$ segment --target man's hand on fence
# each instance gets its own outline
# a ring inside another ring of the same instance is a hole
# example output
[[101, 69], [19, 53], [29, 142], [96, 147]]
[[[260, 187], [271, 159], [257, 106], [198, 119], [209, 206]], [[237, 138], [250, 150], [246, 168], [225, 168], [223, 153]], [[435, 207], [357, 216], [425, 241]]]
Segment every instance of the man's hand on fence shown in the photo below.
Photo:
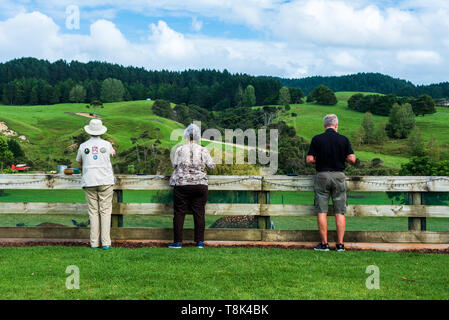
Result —
[[315, 164], [316, 162], [316, 160], [314, 156], [310, 155], [308, 155], [306, 159], [307, 164]]
[[351, 163], [349, 164], [354, 164], [356, 163], [356, 159], [355, 154], [349, 154], [346, 158], [346, 162]]

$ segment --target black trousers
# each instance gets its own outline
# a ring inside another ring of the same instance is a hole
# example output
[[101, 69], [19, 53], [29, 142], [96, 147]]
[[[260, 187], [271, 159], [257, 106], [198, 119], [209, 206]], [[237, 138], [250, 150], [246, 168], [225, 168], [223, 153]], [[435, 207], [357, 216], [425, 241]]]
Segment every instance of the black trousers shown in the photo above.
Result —
[[181, 242], [183, 238], [183, 228], [185, 215], [188, 213], [192, 213], [194, 218], [194, 239], [196, 242], [200, 241], [204, 241], [205, 219], [205, 207], [208, 197], [208, 185], [186, 185], [184, 186], [174, 186], [174, 217], [173, 221], [174, 237], [174, 242]]

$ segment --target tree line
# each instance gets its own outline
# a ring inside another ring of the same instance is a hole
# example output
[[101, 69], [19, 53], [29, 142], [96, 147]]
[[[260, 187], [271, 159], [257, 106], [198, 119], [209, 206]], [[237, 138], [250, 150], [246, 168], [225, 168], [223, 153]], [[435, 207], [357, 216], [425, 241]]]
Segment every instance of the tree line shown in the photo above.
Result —
[[445, 82], [427, 85], [414, 85], [412, 82], [395, 78], [379, 73], [356, 73], [358, 74], [339, 76], [327, 76], [329, 77], [319, 76], [309, 77], [298, 79], [287, 79], [277, 78], [284, 86], [291, 87], [300, 87], [307, 95], [311, 92], [318, 86], [322, 84], [334, 91], [349, 91], [372, 92], [376, 92], [384, 94], [394, 94], [398, 96], [408, 96], [417, 97], [421, 95], [426, 94], [435, 99], [445, 98], [449, 98], [449, 82]]
[[435, 102], [429, 95], [422, 95], [417, 98], [411, 97], [398, 97], [394, 94], [384, 95], [372, 94], [366, 95], [358, 93], [351, 96], [348, 101], [348, 108], [360, 112], [370, 112], [373, 114], [384, 116], [388, 116], [394, 104], [410, 104], [415, 115], [419, 116], [419, 115], [423, 116], [426, 114], [431, 114], [436, 113]]
[[52, 63], [48, 61], [31, 58], [21, 58], [4, 63], [0, 63], [0, 96], [4, 104], [15, 105], [55, 104], [60, 103], [79, 102], [88, 103], [99, 100], [106, 102], [126, 100], [163, 99], [178, 103], [194, 104], [207, 109], [220, 110], [232, 107], [239, 106], [276, 104], [279, 99], [279, 91], [282, 87], [281, 81], [268, 77], [256, 77], [243, 74], [231, 74], [227, 70], [221, 71], [213, 70], [159, 71], [150, 71], [143, 68], [129, 67], [102, 62], [95, 62], [83, 63], [76, 61], [68, 62], [61, 60]]

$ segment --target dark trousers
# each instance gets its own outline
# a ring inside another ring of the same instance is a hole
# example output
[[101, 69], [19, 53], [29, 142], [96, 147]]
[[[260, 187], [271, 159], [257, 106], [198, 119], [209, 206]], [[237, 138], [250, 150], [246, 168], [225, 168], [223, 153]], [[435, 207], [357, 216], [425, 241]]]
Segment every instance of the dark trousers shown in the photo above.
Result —
[[174, 217], [173, 221], [174, 235], [174, 242], [181, 242], [183, 238], [183, 228], [185, 215], [188, 213], [192, 213], [194, 218], [194, 239], [196, 242], [200, 241], [204, 241], [205, 219], [205, 207], [208, 197], [208, 185], [187, 185], [183, 186], [174, 186]]

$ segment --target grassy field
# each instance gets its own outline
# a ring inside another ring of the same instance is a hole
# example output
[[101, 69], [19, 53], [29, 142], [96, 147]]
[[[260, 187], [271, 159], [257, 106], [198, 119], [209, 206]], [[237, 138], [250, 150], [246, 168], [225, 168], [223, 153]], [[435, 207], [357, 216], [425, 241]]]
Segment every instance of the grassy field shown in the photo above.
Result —
[[[448, 299], [447, 283], [449, 283], [449, 274], [446, 270], [449, 262], [449, 255], [373, 252], [316, 252], [308, 250], [213, 248], [198, 249], [193, 247], [176, 250], [161, 248], [150, 248], [134, 249], [114, 248], [108, 252], [80, 247], [26, 247], [22, 248], [0, 248], [0, 299], [192, 299], [197, 300], [220, 299], [431, 299]], [[66, 289], [66, 268], [71, 265], [78, 266], [80, 273], [80, 289], [70, 290]], [[380, 277], [379, 289], [369, 290], [366, 286], [366, 281], [370, 274], [366, 273], [366, 268], [371, 265], [378, 266]]]
[[[336, 106], [323, 106], [310, 103], [295, 105], [290, 105], [292, 110], [280, 117], [296, 129], [298, 135], [309, 140], [315, 135], [323, 132], [322, 120], [325, 115], [331, 113], [335, 113], [339, 118], [340, 125], [339, 130], [340, 133], [350, 138], [353, 133], [357, 131], [361, 124], [364, 114], [359, 112], [353, 111], [347, 108], [347, 99], [357, 92], [336, 92], [338, 102]], [[362, 160], [371, 160], [374, 158], [379, 158], [383, 161], [385, 166], [400, 168], [401, 164], [408, 162], [407, 147], [407, 139], [404, 140], [389, 140], [382, 146], [353, 146], [358, 157]], [[427, 115], [423, 117], [416, 117], [416, 123], [420, 130], [426, 143], [430, 140], [433, 134], [443, 150], [449, 148], [449, 135], [447, 135], [447, 123], [449, 123], [449, 108], [437, 108], [438, 113], [431, 115]], [[389, 117], [378, 116], [374, 115], [376, 126], [381, 122], [387, 122]], [[292, 112], [297, 114], [296, 118], [290, 116]]]
[[[5, 121], [9, 128], [27, 137], [30, 142], [22, 144], [26, 153], [32, 160], [50, 157], [54, 159], [69, 158], [75, 162], [76, 153], [64, 156], [64, 151], [73, 143], [71, 137], [83, 133], [83, 127], [89, 123], [90, 118], [72, 114], [89, 112], [85, 104], [59, 104], [47, 106], [8, 106], [0, 105], [0, 121]], [[164, 147], [176, 145], [177, 141], [169, 141], [172, 130], [185, 127], [183, 125], [174, 121], [154, 115], [151, 109], [152, 101], [133, 101], [131, 102], [106, 103], [104, 108], [97, 111], [108, 128], [107, 137], [114, 141], [116, 149], [122, 151], [132, 146], [131, 137], [135, 137], [148, 130], [152, 137], [157, 137], [156, 127], [160, 129], [159, 138]]]
[[[50, 158], [54, 159], [69, 158], [74, 161], [75, 154], [64, 155], [64, 151], [73, 143], [70, 137], [80, 134], [84, 125], [88, 123], [90, 119], [72, 113], [89, 112], [85, 104], [59, 104], [48, 106], [8, 106], [0, 105], [0, 121], [6, 122], [9, 128], [28, 137], [29, 142], [23, 144], [25, 150], [32, 160]], [[152, 101], [132, 101], [105, 104], [105, 108], [98, 111], [109, 130], [106, 136], [114, 141], [119, 151], [132, 147], [130, 138], [138, 135], [147, 129], [154, 138], [157, 134], [155, 129], [160, 128], [159, 138], [163, 147], [175, 146], [176, 141], [170, 141], [170, 133], [175, 129], [184, 127], [180, 123], [154, 115], [151, 110]], [[322, 132], [322, 118], [329, 113], [336, 113], [340, 120], [340, 132], [349, 137], [359, 128], [364, 114], [347, 109], [347, 100], [356, 92], [336, 92], [338, 102], [336, 106], [323, 106], [312, 104], [291, 105], [291, 110], [280, 117], [290, 125], [294, 126], [299, 135], [309, 140], [315, 135]], [[360, 159], [365, 160], [371, 160], [376, 157], [384, 160], [384, 165], [398, 168], [408, 160], [406, 140], [389, 140], [382, 146], [360, 146], [355, 148]], [[437, 108], [438, 113], [416, 118], [416, 122], [426, 142], [434, 135], [442, 148], [443, 154], [449, 147], [449, 137], [446, 133], [449, 120], [449, 108]], [[374, 116], [376, 124], [388, 121], [388, 117]], [[298, 113], [296, 118], [291, 117], [292, 112]]]

